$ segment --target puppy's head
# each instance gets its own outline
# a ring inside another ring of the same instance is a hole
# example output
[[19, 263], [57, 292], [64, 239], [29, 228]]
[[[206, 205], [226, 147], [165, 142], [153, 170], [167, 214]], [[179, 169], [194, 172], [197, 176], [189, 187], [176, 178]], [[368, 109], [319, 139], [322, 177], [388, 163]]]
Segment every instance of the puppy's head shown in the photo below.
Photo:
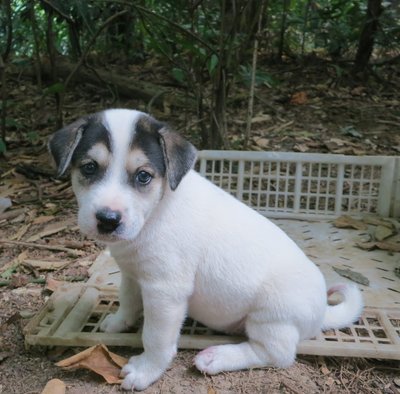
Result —
[[106, 242], [115, 242], [135, 239], [148, 218], [163, 197], [165, 189], [169, 188], [174, 191], [195, 162], [196, 150], [190, 143], [164, 125], [148, 115], [138, 111], [118, 109], [114, 109], [87, 116], [54, 133], [49, 142], [49, 148], [57, 167], [59, 177], [71, 166], [72, 185], [78, 201], [79, 209], [78, 221], [81, 231], [91, 237]]

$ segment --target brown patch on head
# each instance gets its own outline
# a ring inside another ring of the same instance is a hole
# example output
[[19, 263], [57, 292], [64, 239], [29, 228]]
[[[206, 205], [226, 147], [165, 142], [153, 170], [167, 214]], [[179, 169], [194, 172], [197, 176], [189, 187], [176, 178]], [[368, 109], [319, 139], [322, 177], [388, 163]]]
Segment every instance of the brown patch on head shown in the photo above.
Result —
[[156, 172], [156, 170], [149, 159], [145, 154], [143, 150], [137, 147], [130, 151], [127, 158], [126, 167], [128, 173], [130, 174], [134, 174], [140, 169], [144, 169], [148, 171]]
[[135, 126], [135, 134], [131, 146], [132, 152], [141, 151], [146, 156], [148, 161], [157, 173], [161, 176], [165, 176], [166, 165], [162, 147], [161, 144], [159, 131], [163, 125], [150, 116], [142, 115], [138, 120]]
[[107, 167], [109, 164], [111, 158], [111, 154], [106, 145], [100, 142], [98, 143], [97, 143], [91, 148], [88, 151], [85, 158], [86, 159], [92, 160], [96, 162], [102, 167]]

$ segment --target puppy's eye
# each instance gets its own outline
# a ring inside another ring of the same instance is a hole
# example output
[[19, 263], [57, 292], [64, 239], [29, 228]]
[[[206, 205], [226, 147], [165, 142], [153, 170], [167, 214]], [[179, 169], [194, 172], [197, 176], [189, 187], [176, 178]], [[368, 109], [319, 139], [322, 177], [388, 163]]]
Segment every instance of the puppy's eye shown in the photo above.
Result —
[[90, 176], [95, 174], [98, 168], [98, 164], [96, 162], [92, 161], [81, 166], [80, 169], [81, 173], [85, 176]]
[[146, 185], [150, 183], [152, 179], [153, 178], [151, 174], [147, 172], [142, 170], [137, 173], [136, 178], [137, 182], [141, 185]]

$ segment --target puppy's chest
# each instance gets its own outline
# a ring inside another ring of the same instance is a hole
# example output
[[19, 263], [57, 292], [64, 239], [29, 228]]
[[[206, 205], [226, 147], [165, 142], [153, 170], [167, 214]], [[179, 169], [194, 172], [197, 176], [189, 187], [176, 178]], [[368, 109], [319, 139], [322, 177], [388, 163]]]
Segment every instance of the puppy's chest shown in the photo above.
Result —
[[162, 274], [164, 264], [160, 256], [153, 252], [133, 247], [133, 245], [129, 245], [129, 247], [122, 247], [110, 248], [111, 254], [124, 274], [127, 274], [136, 278], [137, 279], [153, 277]]

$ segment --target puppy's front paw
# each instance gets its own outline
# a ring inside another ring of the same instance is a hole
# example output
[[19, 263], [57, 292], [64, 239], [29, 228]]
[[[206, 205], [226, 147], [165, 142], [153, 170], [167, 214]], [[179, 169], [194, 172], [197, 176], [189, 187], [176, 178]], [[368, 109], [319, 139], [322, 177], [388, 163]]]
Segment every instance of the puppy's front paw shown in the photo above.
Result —
[[107, 315], [103, 321], [100, 325], [100, 330], [104, 332], [113, 333], [124, 332], [128, 330], [128, 329], [132, 327], [133, 323], [132, 321], [128, 321], [123, 314], [116, 312], [118, 313]]
[[147, 363], [143, 364], [142, 356], [135, 356], [130, 358], [129, 362], [124, 366], [121, 372], [121, 377], [124, 377], [121, 387], [125, 390], [134, 390], [141, 391], [145, 389], [158, 379], [161, 375], [163, 371], [158, 368], [151, 365]]
[[197, 354], [194, 360], [194, 364], [199, 371], [212, 375], [220, 372], [223, 370], [224, 356], [220, 346], [212, 346], [205, 349]]

